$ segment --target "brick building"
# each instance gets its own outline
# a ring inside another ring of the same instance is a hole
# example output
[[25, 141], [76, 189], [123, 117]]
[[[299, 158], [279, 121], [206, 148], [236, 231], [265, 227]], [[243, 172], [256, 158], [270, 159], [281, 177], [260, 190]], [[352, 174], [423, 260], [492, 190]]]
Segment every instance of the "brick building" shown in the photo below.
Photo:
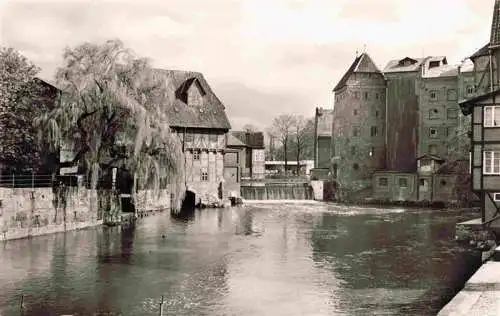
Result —
[[333, 177], [342, 183], [347, 184], [355, 182], [369, 182], [373, 171], [384, 168], [385, 162], [385, 83], [383, 75], [366, 52], [357, 57], [333, 90], [335, 97], [335, 103], [333, 111], [332, 140], [332, 148], [333, 164], [332, 169]]

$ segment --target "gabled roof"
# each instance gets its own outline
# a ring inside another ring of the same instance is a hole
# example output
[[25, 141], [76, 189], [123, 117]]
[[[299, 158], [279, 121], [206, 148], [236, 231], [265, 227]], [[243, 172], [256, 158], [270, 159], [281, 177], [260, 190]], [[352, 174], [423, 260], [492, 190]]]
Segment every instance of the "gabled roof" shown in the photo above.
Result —
[[490, 37], [490, 46], [499, 46], [500, 44], [500, 0], [495, 0], [494, 9], [493, 13], [491, 30]]
[[[155, 69], [155, 74], [164, 79], [169, 86], [170, 99], [174, 101], [164, 106], [172, 127], [202, 128], [219, 129], [229, 130], [231, 126], [225, 111], [225, 107], [213, 91], [201, 73], [188, 71]], [[186, 100], [182, 98], [182, 94], [186, 92], [194, 82], [205, 92], [203, 105], [199, 106], [195, 106], [186, 104]]]
[[490, 44], [488, 43], [487, 43], [473, 54], [469, 57], [473, 62], [476, 58], [484, 56], [488, 56], [489, 54], [489, 48]]
[[475, 103], [483, 101], [498, 95], [500, 95], [500, 89], [498, 89], [491, 92], [490, 92], [464, 100], [458, 103], [464, 115], [468, 115], [471, 114]]
[[[389, 61], [383, 71], [384, 73], [403, 72], [415, 72], [419, 70], [421, 65], [430, 57], [420, 58], [414, 58], [406, 57], [402, 59], [397, 59]], [[411, 62], [409, 65], [405, 65], [404, 62], [406, 61]]]
[[354, 61], [340, 80], [334, 88], [333, 91], [335, 92], [339, 90], [345, 86], [348, 80], [353, 73], [381, 73], [381, 72], [367, 53], [362, 53], [361, 55], [356, 57]]
[[264, 139], [264, 134], [261, 132], [257, 132], [235, 131], [231, 131], [231, 135], [233, 136], [242, 142], [246, 146], [250, 148], [257, 149], [263, 149], [265, 148]]
[[234, 136], [232, 132], [228, 134], [227, 146], [230, 147], [246, 147], [246, 144], [244, 143], [236, 137]]
[[191, 77], [182, 83], [176, 91], [175, 93], [177, 98], [181, 99], [183, 102], [187, 103], [187, 94], [191, 86], [194, 84], [198, 87], [200, 91], [203, 96], [206, 95], [205, 89], [204, 89], [199, 80], [195, 77]]

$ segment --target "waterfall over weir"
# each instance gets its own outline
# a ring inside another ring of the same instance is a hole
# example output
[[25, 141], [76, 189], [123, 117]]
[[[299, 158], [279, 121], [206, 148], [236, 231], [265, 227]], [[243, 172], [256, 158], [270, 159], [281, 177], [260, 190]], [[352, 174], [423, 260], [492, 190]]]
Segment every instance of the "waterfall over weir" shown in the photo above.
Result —
[[305, 182], [296, 182], [294, 183], [260, 183], [246, 184], [241, 186], [241, 195], [243, 199], [250, 200], [313, 200], [313, 190], [309, 183]]

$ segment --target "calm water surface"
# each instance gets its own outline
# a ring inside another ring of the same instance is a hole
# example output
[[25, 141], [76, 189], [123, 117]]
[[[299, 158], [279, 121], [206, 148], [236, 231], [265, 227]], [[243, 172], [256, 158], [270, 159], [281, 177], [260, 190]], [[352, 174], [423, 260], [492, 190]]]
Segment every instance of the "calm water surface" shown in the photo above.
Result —
[[197, 212], [195, 218], [188, 222], [175, 221], [166, 214], [143, 219], [132, 229], [98, 228], [0, 244], [0, 316], [19, 315], [20, 296], [24, 293], [25, 315], [95, 315], [100, 312], [109, 315], [158, 315], [161, 296], [165, 295], [164, 315], [274, 315], [434, 315], [460, 288], [479, 265], [479, 256], [458, 246], [453, 240], [456, 222], [472, 218], [476, 214], [441, 211], [363, 208], [332, 205], [282, 205], [249, 206], [224, 210], [210, 209]]

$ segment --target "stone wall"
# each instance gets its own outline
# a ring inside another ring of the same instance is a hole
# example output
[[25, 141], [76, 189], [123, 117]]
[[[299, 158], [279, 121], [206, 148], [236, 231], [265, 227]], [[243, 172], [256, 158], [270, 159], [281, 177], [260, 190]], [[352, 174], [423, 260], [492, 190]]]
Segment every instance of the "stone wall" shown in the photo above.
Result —
[[22, 238], [72, 230], [95, 226], [102, 224], [102, 219], [98, 218], [97, 207], [97, 195], [96, 191], [73, 187], [68, 187], [65, 193], [54, 194], [51, 188], [0, 188], [0, 240], [6, 240]]
[[385, 103], [385, 83], [381, 73], [354, 73], [349, 79], [345, 87], [335, 92], [335, 106], [333, 112], [332, 150], [330, 154], [334, 156], [333, 167], [333, 176], [344, 185], [361, 180], [369, 180], [373, 171], [383, 169], [385, 161]]

